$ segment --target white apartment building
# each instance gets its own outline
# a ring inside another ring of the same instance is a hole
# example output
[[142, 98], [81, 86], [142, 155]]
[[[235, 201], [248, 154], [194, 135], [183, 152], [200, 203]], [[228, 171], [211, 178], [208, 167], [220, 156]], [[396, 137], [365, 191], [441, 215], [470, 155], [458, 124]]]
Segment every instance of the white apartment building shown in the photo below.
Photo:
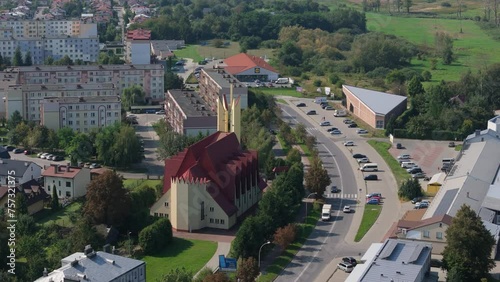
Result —
[[151, 60], [151, 31], [143, 29], [138, 29], [136, 30], [128, 31], [126, 35], [125, 44], [125, 59], [128, 63], [135, 64], [149, 64]]
[[17, 67], [6, 69], [4, 72], [18, 74], [17, 84], [24, 85], [29, 84], [60, 85], [64, 85], [72, 83], [91, 84], [97, 84], [110, 83], [114, 84], [115, 96], [121, 96], [123, 89], [127, 88], [134, 85], [139, 85], [145, 92], [147, 102], [161, 102], [165, 100], [164, 87], [164, 70], [162, 65], [158, 64], [148, 64], [144, 65], [86, 65], [64, 66], [39, 66]]
[[[6, 114], [9, 118], [15, 110], [19, 111], [21, 115], [25, 120], [32, 121], [39, 123], [42, 121], [42, 117], [41, 106], [46, 98], [84, 98], [109, 96], [117, 98], [116, 92], [112, 83], [107, 83], [77, 84], [67, 81], [65, 85], [64, 81], [60, 84], [31, 84], [31, 83], [12, 86], [7, 90], [6, 109]], [[47, 107], [52, 110], [52, 105]], [[91, 110], [90, 105], [88, 110]]]
[[74, 61], [79, 59], [85, 62], [97, 62], [99, 51], [99, 45], [97, 31], [97, 24], [93, 23], [83, 23], [78, 20], [44, 21], [30, 20], [11, 20], [0, 23], [0, 54], [5, 58], [12, 58], [16, 49], [19, 47], [24, 58], [27, 52], [31, 53], [33, 64], [37, 65], [42, 64], [46, 58], [51, 57], [56, 61], [67, 55]]
[[69, 127], [78, 132], [87, 132], [91, 129], [110, 125], [121, 121], [121, 102], [119, 97], [115, 96], [102, 96], [100, 97], [75, 97], [53, 98], [45, 98], [41, 104], [41, 124], [45, 125], [47, 128], [57, 130], [64, 127]]

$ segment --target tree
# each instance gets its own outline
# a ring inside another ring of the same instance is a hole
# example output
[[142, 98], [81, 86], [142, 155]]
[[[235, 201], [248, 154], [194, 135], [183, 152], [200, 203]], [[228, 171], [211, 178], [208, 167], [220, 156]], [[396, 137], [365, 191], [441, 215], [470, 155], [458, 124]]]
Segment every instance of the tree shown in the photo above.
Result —
[[441, 57], [443, 61], [443, 64], [448, 65], [453, 61], [453, 39], [447, 34], [443, 32], [437, 32], [435, 35], [435, 41], [436, 55]]
[[127, 88], [123, 89], [122, 96], [122, 107], [128, 110], [131, 106], [138, 105], [143, 105], [145, 102], [145, 93], [143, 89], [137, 85], [134, 85]]
[[296, 163], [300, 163], [302, 159], [301, 153], [298, 149], [294, 148], [292, 148], [288, 153], [286, 158], [287, 162], [291, 165]]
[[8, 134], [8, 138], [11, 144], [13, 144], [17, 145], [21, 144], [26, 146], [27, 144], [28, 138], [30, 131], [30, 129], [28, 125], [23, 122], [21, 122], [12, 130], [10, 130]]
[[243, 282], [254, 282], [257, 277], [258, 277], [259, 273], [257, 262], [254, 257], [251, 257], [247, 258], [239, 258], [238, 261], [237, 273], [236, 275], [238, 279], [238, 281]]
[[27, 214], [21, 214], [17, 216], [16, 232], [22, 236], [28, 236], [33, 234], [36, 232], [37, 228], [36, 222], [32, 216]]
[[78, 133], [73, 139], [70, 144], [70, 146], [65, 149], [66, 153], [70, 156], [71, 162], [74, 166], [78, 161], [84, 161], [89, 159], [93, 151], [93, 146], [90, 140], [89, 141], [89, 136], [83, 133]]
[[149, 208], [155, 203], [156, 199], [156, 191], [152, 188], [148, 186], [140, 186], [142, 187], [135, 188], [130, 194], [131, 201], [129, 217], [127, 221], [127, 228], [130, 232], [137, 233], [141, 230], [146, 226], [150, 224], [150, 219]]
[[305, 176], [305, 185], [306, 189], [312, 193], [317, 193], [317, 195], [322, 195], [324, 192], [326, 187], [331, 184], [331, 180], [326, 169], [323, 168], [323, 164], [319, 157], [315, 157], [312, 161], [310, 167]]
[[306, 128], [304, 124], [300, 123], [298, 123], [295, 128], [294, 131], [297, 142], [302, 143], [304, 142], [308, 134]]
[[64, 56], [64, 57], [59, 60], [53, 63], [56, 65], [72, 65], [74, 64], [70, 57], [67, 55]]
[[421, 74], [423, 81], [430, 81], [432, 78], [432, 74], [427, 70], [422, 71], [422, 74]]
[[274, 236], [274, 243], [280, 246], [283, 250], [287, 248], [295, 239], [297, 232], [297, 228], [295, 224], [289, 224], [284, 227], [278, 228], [275, 233]]
[[92, 225], [92, 223], [90, 219], [86, 217], [80, 217], [76, 222], [74, 228], [72, 228], [71, 232], [68, 237], [71, 244], [71, 252], [76, 252], [80, 251], [84, 249], [86, 245], [90, 245], [96, 248], [102, 244], [102, 239], [95, 229]]
[[7, 127], [10, 131], [11, 130], [15, 128], [16, 128], [16, 126], [22, 122], [23, 122], [23, 119], [19, 111], [15, 110], [17, 111], [14, 111], [9, 119], [8, 118]]
[[20, 192], [16, 193], [15, 201], [16, 207], [16, 214], [19, 215], [24, 214], [28, 214], [28, 209], [26, 197], [24, 193], [23, 192]]
[[51, 207], [53, 212], [59, 210], [60, 208], [59, 198], [58, 198], [56, 186], [54, 185], [53, 184], [52, 192], [51, 203]]
[[302, 62], [302, 49], [295, 44], [295, 43], [291, 41], [286, 41], [282, 46], [279, 51], [278, 55], [278, 59], [280, 63], [286, 66], [299, 66]]
[[406, 9], [408, 14], [410, 13], [410, 8], [412, 7], [413, 3], [413, 1], [411, 0], [404, 0], [404, 5]]
[[170, 221], [166, 218], [161, 218], [154, 223], [148, 226], [141, 230], [139, 234], [139, 244], [143, 249], [145, 254], [153, 254], [161, 251], [171, 242], [173, 237], [172, 228]]
[[205, 282], [229, 282], [231, 281], [229, 277], [223, 272], [219, 272], [215, 273], [211, 273], [208, 275], [202, 280], [200, 281]]
[[212, 40], [212, 43], [213, 47], [218, 48], [219, 48], [223, 47], [224, 43], [223, 40], [219, 39], [216, 39]]
[[166, 274], [164, 274], [161, 278], [156, 280], [158, 282], [192, 282], [193, 278], [193, 273], [187, 270], [183, 267], [182, 268], [178, 268], [170, 270], [170, 272]]
[[470, 206], [464, 204], [457, 212], [446, 232], [446, 239], [447, 243], [442, 254], [443, 256], [443, 269], [448, 271], [447, 281], [451, 281], [450, 276], [454, 276], [458, 279], [452, 281], [478, 281], [489, 276], [489, 271], [496, 265], [491, 257], [491, 254], [495, 241], [492, 235], [485, 227], [481, 219]]
[[12, 65], [15, 66], [22, 66], [23, 64], [23, 60], [20, 48], [18, 47], [17, 47], [14, 53], [14, 57], [12, 59]]
[[48, 57], [44, 60], [44, 65], [52, 65], [54, 64], [54, 60], [53, 57], [50, 56]]
[[420, 183], [417, 178], [414, 178], [403, 181], [398, 191], [398, 195], [400, 198], [409, 200], [418, 197], [422, 197], [423, 195], [422, 189]]
[[25, 54], [24, 61], [23, 65], [26, 66], [30, 66], [34, 63], [32, 63], [32, 59], [31, 52], [29, 51]]
[[182, 77], [181, 77], [169, 70], [168, 69], [165, 73], [164, 78], [164, 90], [166, 91], [172, 89], [182, 89], [184, 84], [184, 81]]
[[425, 91], [420, 80], [417, 76], [413, 76], [413, 77], [408, 83], [407, 91], [409, 96], [413, 96], [424, 93]]
[[106, 171], [90, 182], [87, 188], [86, 200], [83, 211], [85, 215], [92, 219], [93, 222], [97, 224], [105, 224], [109, 225], [120, 226], [127, 217], [129, 212], [129, 208], [130, 198], [127, 190], [123, 186], [123, 181], [121, 177], [113, 171]]
[[69, 127], [63, 127], [57, 131], [57, 135], [59, 142], [59, 148], [61, 149], [65, 149], [69, 147], [72, 143], [72, 142], [75, 137], [75, 132]]
[[49, 149], [49, 151], [52, 151], [59, 147], [59, 139], [57, 134], [54, 129], [49, 129], [48, 136], [47, 138], [48, 142], [47, 149]]
[[238, 230], [235, 238], [232, 243], [232, 249], [233, 257], [241, 257], [245, 258], [258, 255], [258, 251], [260, 247], [267, 239], [268, 234], [263, 233], [264, 229], [262, 218], [258, 216], [251, 216], [246, 218], [243, 222], [241, 226]]

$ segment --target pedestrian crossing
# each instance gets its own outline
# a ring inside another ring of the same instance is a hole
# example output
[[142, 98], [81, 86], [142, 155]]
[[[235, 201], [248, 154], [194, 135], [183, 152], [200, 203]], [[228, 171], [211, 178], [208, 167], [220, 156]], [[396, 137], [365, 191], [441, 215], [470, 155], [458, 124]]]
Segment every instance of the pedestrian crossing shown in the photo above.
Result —
[[357, 199], [358, 195], [359, 194], [353, 194], [335, 193], [328, 193], [323, 195], [325, 196], [323, 197], [328, 198], [335, 198], [352, 199]]
[[306, 129], [307, 132], [319, 131], [321, 129], [314, 127], [311, 128], [309, 127], [307, 128]]

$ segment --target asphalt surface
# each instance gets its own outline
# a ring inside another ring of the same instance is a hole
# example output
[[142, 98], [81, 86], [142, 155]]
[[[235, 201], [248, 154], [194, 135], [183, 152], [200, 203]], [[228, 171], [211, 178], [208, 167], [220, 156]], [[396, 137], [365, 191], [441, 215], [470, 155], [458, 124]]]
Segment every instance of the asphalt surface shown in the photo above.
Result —
[[[319, 154], [332, 180], [332, 184], [340, 188], [341, 192], [336, 194], [326, 193], [326, 203], [332, 204], [332, 219], [328, 222], [319, 221], [315, 229], [305, 243], [303, 247], [275, 281], [342, 281], [346, 276], [336, 272], [336, 264], [339, 258], [345, 256], [352, 256], [358, 259], [367, 250], [371, 243], [379, 242], [391, 225], [399, 216], [400, 205], [396, 193], [396, 183], [386, 164], [371, 146], [366, 143], [366, 139], [356, 133], [356, 129], [348, 127], [341, 121], [345, 118], [335, 118], [332, 111], [324, 111], [310, 99], [300, 99], [288, 97], [280, 97], [288, 102], [288, 105], [279, 104], [283, 111], [282, 118], [292, 126], [302, 122], [309, 133], [316, 137]], [[365, 194], [379, 191], [383, 196], [383, 206], [388, 208], [384, 208], [376, 223], [359, 244], [354, 242], [354, 238], [360, 223], [364, 208]], [[361, 153], [367, 155], [372, 161], [379, 164], [379, 172], [375, 173], [381, 180], [364, 182], [363, 173], [356, 170], [359, 166], [351, 156], [350, 148], [355, 153]], [[343, 132], [339, 135], [332, 135], [325, 130], [331, 127], [337, 127]], [[349, 214], [342, 213], [343, 205], [350, 205], [354, 212]], [[343, 146], [343, 142], [348, 140], [354, 141], [356, 146], [350, 147]], [[331, 126], [320, 127], [319, 123], [324, 119], [331, 122]], [[316, 110], [318, 115], [309, 116], [304, 113], [310, 110]], [[308, 107], [298, 108], [294, 105], [300, 102], [305, 102]]]

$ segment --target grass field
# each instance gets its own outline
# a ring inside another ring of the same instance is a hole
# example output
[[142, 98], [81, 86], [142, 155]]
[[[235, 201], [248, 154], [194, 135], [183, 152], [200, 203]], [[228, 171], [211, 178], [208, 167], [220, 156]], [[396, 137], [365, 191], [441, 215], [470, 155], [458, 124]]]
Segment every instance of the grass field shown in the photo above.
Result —
[[[437, 82], [443, 80], [458, 80], [463, 73], [470, 69], [478, 69], [486, 65], [500, 61], [500, 53], [496, 50], [500, 47], [500, 43], [493, 39], [473, 21], [467, 20], [460, 21], [451, 19], [429, 18], [395, 17], [383, 14], [367, 13], [367, 26], [370, 31], [378, 31], [399, 36], [417, 44], [423, 45], [434, 46], [434, 34], [439, 31], [449, 34], [454, 40], [454, 50], [457, 60], [450, 65], [443, 65], [439, 62], [436, 70], [430, 70], [430, 60], [412, 60], [412, 67], [418, 70], [429, 70], [432, 74], [432, 82]], [[462, 26], [463, 33], [460, 33], [460, 26]]]
[[124, 187], [128, 189], [133, 189], [141, 187], [146, 185], [152, 188], [153, 188], [157, 187], [155, 186], [161, 183], [161, 180], [157, 180], [137, 179], [126, 179], [122, 182], [124, 183]]
[[[212, 58], [221, 59], [229, 57], [240, 53], [240, 47], [238, 42], [232, 42], [229, 46], [221, 48], [217, 48], [213, 47], [209, 44], [205, 46], [197, 45], [187, 45], [185, 48], [174, 51], [174, 54], [179, 58], [190, 58], [197, 62], [202, 60], [205, 58]], [[273, 49], [252, 49], [247, 51], [248, 54], [257, 56], [262, 57], [273, 58]]]
[[65, 227], [70, 227], [74, 224], [70, 221], [69, 216], [70, 213], [79, 211], [82, 207], [82, 203], [78, 202], [75, 202], [54, 213], [51, 213], [51, 210], [44, 209], [42, 212], [36, 215], [37, 222], [42, 225], [49, 225], [53, 223]]
[[181, 58], [189, 58], [193, 59], [194, 62], [197, 62], [203, 60], [203, 58], [198, 52], [198, 45], [186, 45], [186, 47], [182, 49], [175, 50], [174, 53], [176, 57]]
[[380, 214], [382, 209], [382, 205], [370, 205], [366, 204], [365, 207], [361, 223], [357, 233], [355, 237], [355, 242], [358, 242], [363, 238], [373, 225], [377, 219]]
[[217, 243], [215, 242], [195, 240], [188, 240], [174, 237], [172, 242], [161, 252], [157, 255], [145, 256], [140, 259], [147, 263], [146, 276], [148, 281], [158, 281], [163, 275], [168, 273], [172, 270], [183, 267], [194, 275], [200, 270], [201, 270], [214, 254], [217, 248]]
[[390, 143], [373, 140], [369, 140], [368, 142], [378, 153], [384, 160], [388, 165], [396, 179], [398, 187], [400, 186], [403, 180], [407, 180], [410, 176], [406, 170], [401, 167], [399, 163], [388, 151], [391, 146]]
[[295, 255], [301, 248], [303, 244], [309, 236], [314, 229], [319, 219], [320, 215], [320, 211], [313, 209], [309, 212], [306, 223], [300, 224], [301, 232], [299, 238], [296, 239], [294, 243], [289, 246], [279, 257], [275, 259], [274, 263], [268, 267], [267, 267], [265, 275], [260, 276], [258, 282], [267, 282], [274, 281], [281, 272], [291, 261]]

